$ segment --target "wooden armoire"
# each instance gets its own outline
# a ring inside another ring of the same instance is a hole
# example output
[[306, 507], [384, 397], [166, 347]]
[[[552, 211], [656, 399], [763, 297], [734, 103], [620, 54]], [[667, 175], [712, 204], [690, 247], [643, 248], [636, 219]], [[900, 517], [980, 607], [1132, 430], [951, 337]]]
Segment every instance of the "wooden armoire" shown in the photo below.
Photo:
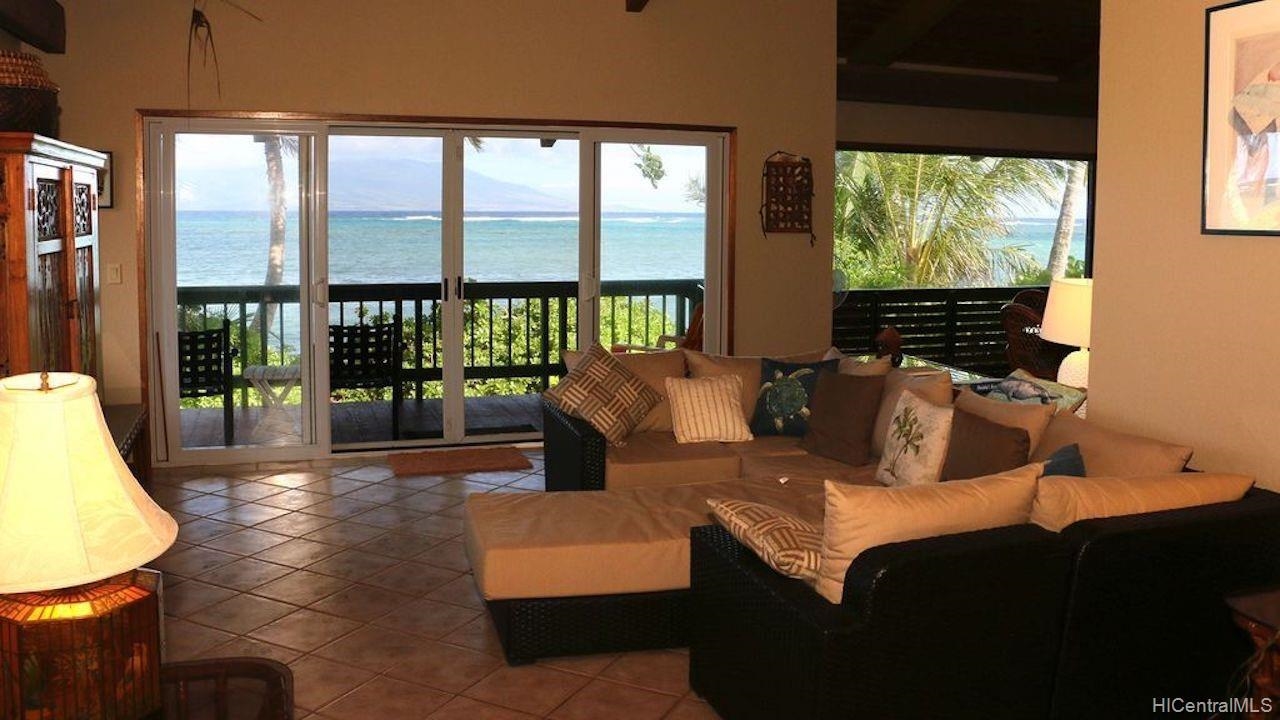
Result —
[[98, 174], [107, 161], [104, 154], [32, 133], [2, 132], [0, 138], [0, 292], [0, 376], [47, 370], [68, 370], [101, 378], [98, 231]]

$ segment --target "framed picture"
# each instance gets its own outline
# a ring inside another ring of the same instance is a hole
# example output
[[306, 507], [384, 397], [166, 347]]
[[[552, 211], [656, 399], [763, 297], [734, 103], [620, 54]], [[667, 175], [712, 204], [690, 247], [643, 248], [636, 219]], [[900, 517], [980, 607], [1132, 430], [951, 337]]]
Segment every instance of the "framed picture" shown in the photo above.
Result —
[[106, 155], [107, 159], [105, 166], [98, 173], [97, 191], [98, 195], [98, 208], [113, 208], [113, 151], [101, 151]]

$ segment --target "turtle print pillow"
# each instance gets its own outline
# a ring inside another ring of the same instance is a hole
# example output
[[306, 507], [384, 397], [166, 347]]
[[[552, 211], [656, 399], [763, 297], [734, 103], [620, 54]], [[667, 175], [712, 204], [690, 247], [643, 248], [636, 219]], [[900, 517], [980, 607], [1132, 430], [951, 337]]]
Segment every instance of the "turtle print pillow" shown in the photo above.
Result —
[[780, 435], [803, 437], [807, 432], [812, 398], [816, 388], [819, 371], [837, 372], [839, 359], [813, 363], [790, 363], [765, 358], [761, 362], [761, 382], [751, 426], [752, 433], [757, 436]]

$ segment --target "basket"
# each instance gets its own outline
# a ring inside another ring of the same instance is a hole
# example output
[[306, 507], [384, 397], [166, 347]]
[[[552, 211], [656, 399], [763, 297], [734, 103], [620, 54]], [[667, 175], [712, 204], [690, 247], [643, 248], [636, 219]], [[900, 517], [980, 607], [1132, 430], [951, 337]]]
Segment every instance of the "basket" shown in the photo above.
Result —
[[56, 137], [58, 132], [59, 110], [57, 100], [58, 86], [51, 81], [38, 58], [28, 53], [12, 52], [0, 52], [0, 131], [15, 131], [30, 132]]

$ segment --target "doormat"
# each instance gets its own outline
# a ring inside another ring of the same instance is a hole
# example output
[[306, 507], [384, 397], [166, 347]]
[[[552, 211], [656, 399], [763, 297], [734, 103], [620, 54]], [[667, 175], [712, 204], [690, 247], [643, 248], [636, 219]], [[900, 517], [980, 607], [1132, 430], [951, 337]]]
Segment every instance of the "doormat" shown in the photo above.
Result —
[[388, 457], [389, 464], [397, 476], [434, 475], [492, 471], [515, 470], [532, 468], [532, 463], [516, 448], [509, 446], [439, 450], [393, 454]]

